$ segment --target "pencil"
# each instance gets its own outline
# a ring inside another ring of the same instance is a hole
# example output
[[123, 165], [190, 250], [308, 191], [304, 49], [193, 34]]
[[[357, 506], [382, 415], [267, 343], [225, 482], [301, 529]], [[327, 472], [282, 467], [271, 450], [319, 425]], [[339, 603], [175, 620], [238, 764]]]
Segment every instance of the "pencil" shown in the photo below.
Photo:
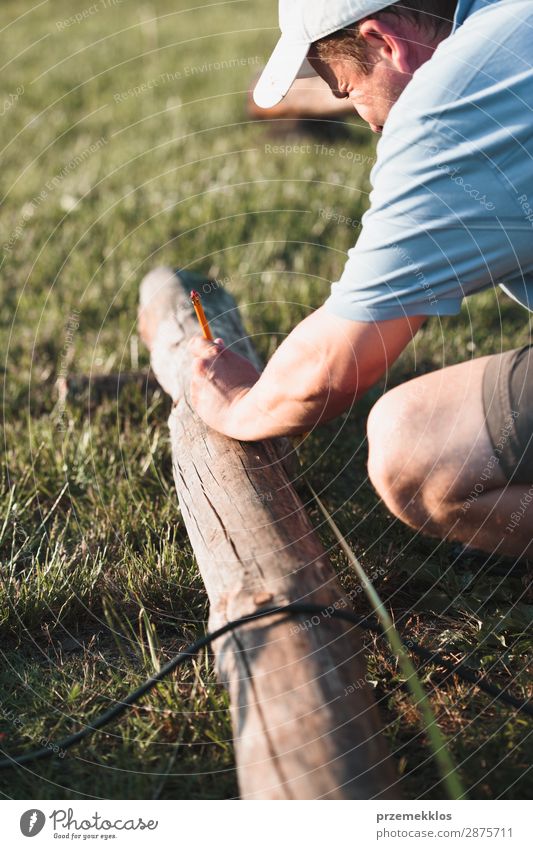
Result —
[[213, 341], [213, 337], [206, 317], [204, 312], [199, 293], [193, 289], [189, 295], [202, 330], [203, 335], [206, 340]]

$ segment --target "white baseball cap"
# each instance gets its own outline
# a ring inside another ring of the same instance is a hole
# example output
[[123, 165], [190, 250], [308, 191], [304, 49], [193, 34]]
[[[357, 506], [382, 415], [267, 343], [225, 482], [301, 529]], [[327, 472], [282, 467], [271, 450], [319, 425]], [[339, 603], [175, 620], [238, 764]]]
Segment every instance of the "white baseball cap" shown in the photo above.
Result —
[[296, 78], [314, 76], [315, 73], [306, 58], [311, 44], [317, 40], [389, 6], [394, 0], [312, 0], [279, 0], [279, 17], [281, 36], [254, 89], [253, 99], [260, 108], [270, 108], [280, 102], [287, 93]]

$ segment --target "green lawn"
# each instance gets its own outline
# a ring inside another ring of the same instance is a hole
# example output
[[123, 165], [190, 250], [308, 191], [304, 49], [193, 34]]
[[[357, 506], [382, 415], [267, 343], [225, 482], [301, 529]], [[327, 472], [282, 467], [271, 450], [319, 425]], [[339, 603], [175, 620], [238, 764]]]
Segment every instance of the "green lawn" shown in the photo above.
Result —
[[[9, 752], [21, 752], [66, 735], [118, 699], [202, 630], [207, 614], [206, 599], [183, 526], [173, 488], [166, 421], [170, 402], [160, 393], [129, 386], [118, 399], [75, 399], [63, 409], [54, 390], [56, 378], [67, 373], [92, 375], [147, 366], [149, 357], [136, 336], [137, 289], [144, 273], [159, 263], [190, 268], [219, 278], [238, 299], [247, 325], [265, 359], [293, 325], [324, 300], [358, 231], [323, 212], [359, 219], [367, 204], [374, 140], [361, 124], [295, 127], [250, 123], [245, 114], [245, 93], [275, 39], [276, 4], [241, 0], [214, 4], [99, 0], [95, 3], [4, 1], [1, 140], [1, 350], [4, 455], [0, 495], [1, 746]], [[523, 569], [506, 562], [491, 571], [474, 559], [454, 566], [451, 546], [418, 537], [390, 518], [366, 478], [365, 417], [384, 385], [376, 387], [342, 427], [333, 422], [304, 443], [302, 454], [312, 484], [325, 490], [325, 499], [397, 619], [404, 617], [405, 629], [430, 648], [447, 648], [519, 696], [530, 695], [532, 598]], [[15, 798], [230, 798], [237, 793], [227, 702], [205, 653], [114, 724], [62, 758], [0, 775], [0, 793]], [[447, 680], [432, 666], [422, 675], [471, 798], [526, 798], [533, 791], [527, 746], [530, 723], [467, 685]], [[457, 318], [430, 321], [387, 377], [387, 386], [419, 373], [527, 340], [530, 329], [525, 311], [491, 291], [471, 299]], [[368, 637], [368, 663], [407, 797], [439, 798], [442, 793], [414, 712], [383, 641]], [[346, 587], [356, 582], [342, 555], [335, 559]]]

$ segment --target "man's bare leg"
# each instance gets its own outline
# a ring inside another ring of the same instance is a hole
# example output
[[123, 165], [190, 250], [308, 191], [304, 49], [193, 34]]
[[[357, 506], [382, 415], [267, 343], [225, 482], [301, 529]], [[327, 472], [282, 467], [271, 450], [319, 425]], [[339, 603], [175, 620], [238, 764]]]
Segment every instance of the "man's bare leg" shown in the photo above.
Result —
[[282, 101], [274, 107], [267, 109], [262, 109], [256, 105], [250, 93], [248, 101], [248, 110], [251, 117], [257, 120], [286, 118], [295, 119], [325, 119], [355, 115], [354, 108], [347, 99], [335, 97], [326, 82], [317, 76], [304, 79], [296, 79], [290, 90]]
[[486, 427], [482, 395], [483, 374], [487, 358], [480, 358], [414, 379], [386, 393], [372, 409], [368, 422], [369, 456], [369, 475], [376, 489], [390, 510], [409, 525], [429, 535], [458, 541], [481, 550], [521, 557], [533, 556], [533, 485], [510, 485], [500, 467]]

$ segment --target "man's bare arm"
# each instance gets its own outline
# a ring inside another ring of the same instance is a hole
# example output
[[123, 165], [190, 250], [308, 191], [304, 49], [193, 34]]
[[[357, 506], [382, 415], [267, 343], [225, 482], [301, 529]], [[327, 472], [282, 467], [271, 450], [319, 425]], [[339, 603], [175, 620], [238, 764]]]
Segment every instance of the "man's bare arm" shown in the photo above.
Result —
[[229, 350], [220, 350], [200, 338], [191, 347], [196, 356], [192, 385], [192, 401], [199, 414], [209, 425], [227, 435], [240, 440], [253, 440], [301, 433], [342, 413], [359, 397], [378, 381], [397, 358], [425, 320], [425, 316], [409, 317], [380, 322], [357, 322], [339, 318], [329, 313], [322, 307], [299, 324], [280, 346], [270, 360], [261, 376], [244, 360]]

